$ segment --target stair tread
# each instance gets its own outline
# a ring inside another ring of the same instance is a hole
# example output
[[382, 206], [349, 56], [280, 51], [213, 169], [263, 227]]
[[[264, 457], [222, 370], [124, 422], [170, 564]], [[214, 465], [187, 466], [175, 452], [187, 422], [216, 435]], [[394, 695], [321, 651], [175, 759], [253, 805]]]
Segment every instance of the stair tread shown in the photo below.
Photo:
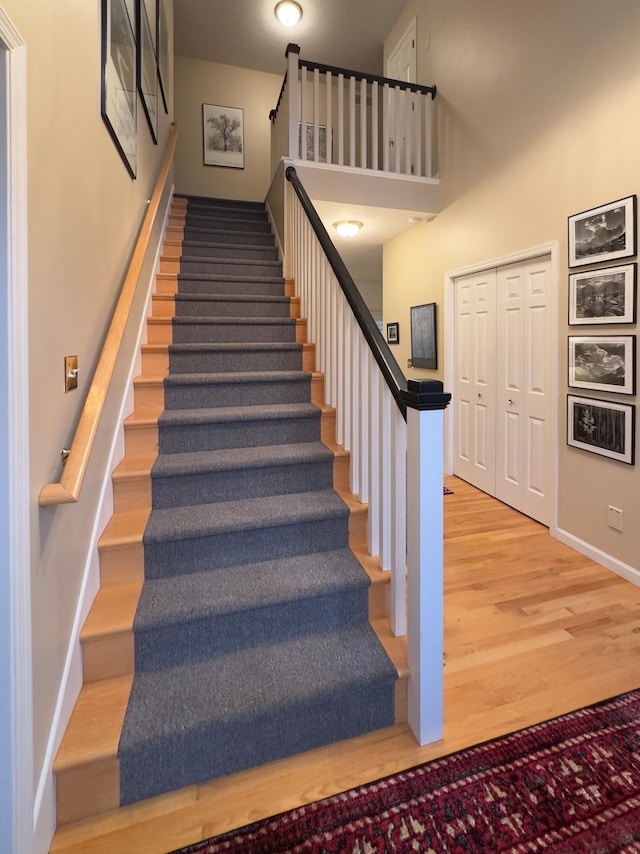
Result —
[[134, 675], [126, 675], [84, 684], [81, 690], [53, 764], [54, 773], [58, 774], [80, 765], [116, 756], [126, 710]]
[[241, 372], [231, 371], [224, 373], [186, 373], [182, 374], [174, 373], [167, 375], [164, 380], [166, 386], [202, 385], [227, 383], [232, 384], [271, 382], [307, 382], [313, 373], [300, 370], [290, 370], [288, 371], [263, 371], [257, 372], [249, 371]]
[[102, 586], [98, 591], [97, 595], [81, 630], [80, 637], [83, 642], [121, 632], [131, 630], [142, 587], [142, 580], [137, 580]]
[[284, 287], [284, 276], [258, 276], [254, 275], [248, 276], [239, 276], [210, 273], [194, 272], [189, 274], [183, 273], [178, 273], [177, 278], [178, 282], [193, 280], [198, 281], [227, 282], [241, 283], [246, 282], [271, 283], [276, 282], [281, 283]]
[[233, 317], [221, 316], [206, 316], [182, 317], [181, 316], [170, 318], [149, 318], [149, 320], [163, 321], [177, 325], [202, 325], [207, 324], [230, 325], [282, 325], [291, 326], [296, 324], [296, 318], [284, 317], [249, 317], [237, 316]]
[[163, 426], [180, 426], [185, 423], [196, 423], [200, 424], [229, 422], [238, 420], [247, 421], [254, 421], [266, 419], [296, 418], [305, 417], [314, 418], [319, 417], [320, 411], [313, 403], [291, 403], [289, 404], [269, 404], [265, 405], [175, 410], [166, 410], [158, 417], [158, 425]]
[[[123, 732], [123, 741], [128, 733], [134, 742], [143, 743], [152, 738], [198, 729], [205, 725], [223, 724], [233, 717], [250, 719], [270, 713], [279, 708], [322, 701], [354, 684], [362, 684], [374, 679], [395, 679], [398, 673], [383, 653], [376, 636], [367, 622], [359, 626], [285, 641], [265, 647], [255, 647], [215, 658], [137, 674], [133, 688], [137, 702], [129, 707], [134, 719]], [[181, 698], [177, 709], [174, 699]]]
[[352, 553], [347, 549], [338, 550], [216, 569], [213, 584], [211, 572], [207, 571], [146, 580], [134, 624], [136, 632], [164, 625], [171, 625], [184, 621], [239, 613], [248, 610], [261, 609], [281, 603], [323, 596], [339, 590], [368, 588], [370, 580]]
[[146, 345], [166, 350], [171, 353], [185, 352], [194, 353], [219, 352], [283, 352], [299, 351], [310, 348], [309, 345], [291, 341], [285, 342], [210, 342], [176, 343], [161, 345]]
[[346, 517], [349, 511], [346, 505], [333, 489], [301, 493], [292, 493], [280, 496], [275, 501], [273, 496], [235, 500], [193, 506], [153, 509], [143, 536], [145, 544], [164, 542], [170, 539], [186, 539], [232, 532], [250, 531], [260, 528], [270, 528], [319, 520]]
[[220, 303], [218, 302], [240, 304], [244, 303], [281, 304], [290, 304], [292, 298], [283, 296], [259, 295], [247, 294], [249, 295], [237, 294], [232, 295], [220, 294], [195, 294], [187, 292], [179, 292], [174, 295], [158, 295], [154, 298], [161, 300], [173, 300], [177, 302], [203, 302]]
[[234, 448], [211, 451], [184, 452], [159, 455], [153, 464], [152, 477], [168, 477], [185, 474], [209, 473], [270, 466], [282, 466], [319, 461], [333, 461], [333, 454], [321, 441], [296, 444]]

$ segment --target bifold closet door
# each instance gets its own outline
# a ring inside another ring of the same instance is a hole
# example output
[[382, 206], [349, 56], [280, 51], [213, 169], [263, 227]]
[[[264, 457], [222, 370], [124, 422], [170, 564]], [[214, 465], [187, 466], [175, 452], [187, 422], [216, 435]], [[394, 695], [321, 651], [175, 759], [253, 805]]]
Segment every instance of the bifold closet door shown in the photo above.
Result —
[[550, 257], [542, 258], [497, 268], [497, 325], [496, 372], [497, 382], [496, 405], [496, 468], [495, 497], [544, 524], [550, 524], [549, 494], [551, 471], [551, 449], [550, 432], [551, 399], [550, 386], [551, 378]]
[[550, 384], [551, 380], [550, 257], [542, 257], [459, 278], [456, 283], [454, 418], [455, 422], [454, 473], [484, 491], [544, 524], [549, 524], [550, 514], [549, 488], [551, 472]]
[[495, 495], [496, 350], [496, 270], [456, 279], [455, 370], [454, 396], [455, 428], [454, 473], [489, 494]]

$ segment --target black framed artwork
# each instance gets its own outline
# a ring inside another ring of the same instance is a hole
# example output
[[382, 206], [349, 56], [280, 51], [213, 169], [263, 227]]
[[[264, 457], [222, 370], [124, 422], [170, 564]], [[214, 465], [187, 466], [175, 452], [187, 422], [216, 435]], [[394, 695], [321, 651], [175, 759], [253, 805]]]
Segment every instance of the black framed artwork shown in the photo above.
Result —
[[569, 266], [573, 267], [611, 261], [636, 256], [636, 213], [637, 199], [636, 195], [632, 195], [582, 212], [569, 217], [568, 226]]
[[156, 39], [157, 63], [159, 86], [165, 113], [169, 112], [169, 33], [164, 0], [157, 0], [156, 23], [157, 30]]
[[153, 37], [145, 0], [138, 0], [137, 11], [139, 42], [137, 57], [137, 85], [141, 100], [153, 141], [157, 144], [158, 138], [158, 84], [157, 63], [153, 41]]
[[136, 43], [131, 14], [124, 0], [102, 0], [102, 47], [101, 114], [117, 149], [131, 177], [136, 179], [137, 167], [137, 105], [136, 82]]
[[568, 395], [567, 400], [567, 445], [631, 465], [635, 463], [635, 405]]
[[636, 323], [637, 266], [635, 262], [627, 264], [574, 273], [569, 275], [569, 325], [577, 325]]
[[411, 354], [412, 366], [418, 368], [437, 369], [437, 337], [436, 314], [436, 302], [410, 307], [411, 333]]
[[568, 336], [568, 385], [574, 388], [633, 395], [636, 389], [635, 377], [636, 335], [620, 335], [614, 336], [599, 335], [595, 336]]

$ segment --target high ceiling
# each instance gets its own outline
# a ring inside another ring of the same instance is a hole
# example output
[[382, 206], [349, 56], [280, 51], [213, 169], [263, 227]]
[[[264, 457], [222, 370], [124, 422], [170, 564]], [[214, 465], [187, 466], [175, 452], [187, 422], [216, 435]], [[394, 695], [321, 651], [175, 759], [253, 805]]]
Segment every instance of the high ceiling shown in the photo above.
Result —
[[302, 19], [294, 28], [287, 28], [281, 25], [274, 15], [276, 0], [174, 0], [175, 54], [283, 75], [286, 69], [285, 50], [289, 41], [301, 45], [301, 57], [330, 65], [381, 74], [383, 70], [383, 43], [407, 0], [298, 0], [303, 10]]

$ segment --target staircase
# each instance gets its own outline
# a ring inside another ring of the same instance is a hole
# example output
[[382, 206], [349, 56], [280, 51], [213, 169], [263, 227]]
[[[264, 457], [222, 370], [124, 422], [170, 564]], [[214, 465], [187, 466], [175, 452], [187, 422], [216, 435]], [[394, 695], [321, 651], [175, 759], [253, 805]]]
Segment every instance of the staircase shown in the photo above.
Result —
[[404, 685], [376, 635], [385, 636], [386, 578], [366, 552], [366, 509], [348, 493], [348, 455], [334, 444], [332, 413], [323, 403], [322, 377], [313, 371], [314, 352], [289, 281], [285, 281], [263, 205], [176, 197], [166, 237], [132, 414], [125, 423], [125, 457], [114, 473], [114, 514], [100, 541], [101, 587], [82, 631], [84, 685], [55, 762], [59, 825], [390, 725], [404, 717]]

